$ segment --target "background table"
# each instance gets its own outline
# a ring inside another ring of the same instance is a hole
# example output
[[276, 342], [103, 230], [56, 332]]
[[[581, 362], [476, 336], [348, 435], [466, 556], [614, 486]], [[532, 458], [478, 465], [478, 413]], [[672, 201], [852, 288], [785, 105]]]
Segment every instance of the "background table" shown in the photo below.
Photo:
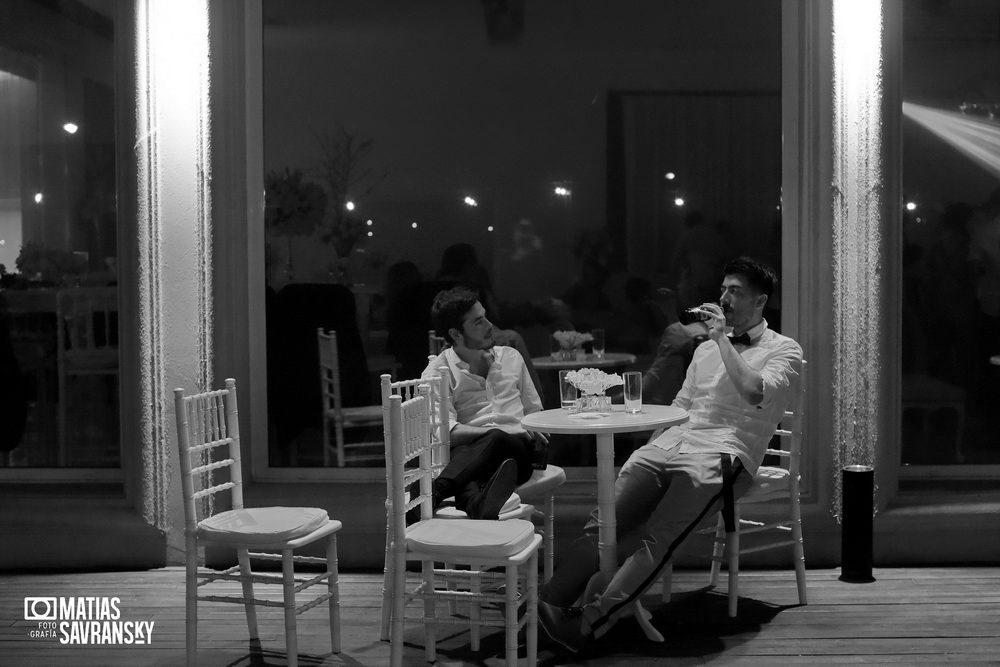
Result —
[[537, 370], [551, 370], [578, 369], [587, 367], [602, 368], [624, 367], [636, 361], [636, 356], [629, 353], [606, 352], [601, 359], [589, 354], [583, 359], [553, 360], [550, 355], [534, 357], [530, 360]]
[[551, 409], [533, 413], [524, 417], [520, 422], [526, 430], [554, 434], [592, 434], [596, 436], [597, 458], [597, 478], [600, 568], [605, 577], [605, 581], [610, 581], [617, 568], [617, 544], [614, 490], [615, 479], [614, 466], [614, 434], [652, 430], [684, 423], [689, 419], [686, 410], [670, 406], [654, 405], [644, 405], [641, 413], [633, 414], [625, 413], [623, 405], [613, 405], [611, 412], [597, 418], [587, 418], [564, 409]]

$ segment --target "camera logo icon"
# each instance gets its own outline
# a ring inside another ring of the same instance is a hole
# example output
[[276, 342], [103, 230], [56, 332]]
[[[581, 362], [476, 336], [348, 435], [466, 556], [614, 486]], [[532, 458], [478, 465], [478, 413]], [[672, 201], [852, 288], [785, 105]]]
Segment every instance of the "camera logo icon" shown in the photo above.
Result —
[[24, 597], [24, 620], [29, 621], [53, 621], [57, 620], [58, 605], [56, 597]]

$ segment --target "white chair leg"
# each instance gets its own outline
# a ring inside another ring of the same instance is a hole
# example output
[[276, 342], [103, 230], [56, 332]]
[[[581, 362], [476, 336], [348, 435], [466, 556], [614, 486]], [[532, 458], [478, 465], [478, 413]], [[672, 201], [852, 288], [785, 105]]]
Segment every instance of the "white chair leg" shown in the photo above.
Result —
[[323, 467], [329, 467], [331, 463], [330, 440], [329, 417], [325, 414], [323, 415], [322, 430], [322, 443]]
[[798, 591], [799, 605], [807, 605], [806, 582], [806, 578], [801, 521], [799, 518], [792, 525], [793, 537], [795, 541], [793, 548], [797, 587]]
[[554, 538], [555, 534], [554, 524], [555, 514], [555, 502], [554, 495], [549, 495], [545, 501], [545, 513], [544, 528], [545, 532], [544, 561], [543, 565], [544, 569], [544, 581], [547, 582], [552, 578], [554, 571], [554, 549], [555, 542]]
[[[537, 608], [538, 592], [537, 569], [537, 552], [531, 556], [527, 564], [526, 598], [525, 602], [526, 606], [526, 639], [527, 663], [528, 667], [535, 667], [537, 660]], [[508, 600], [508, 610], [516, 606]], [[516, 627], [516, 611], [514, 621]], [[548, 551], [545, 557], [548, 558]]]
[[[424, 605], [425, 654], [426, 661], [433, 663], [436, 659], [436, 625], [435, 621], [437, 601], [433, 593], [435, 589], [435, 575], [432, 561], [423, 561], [423, 577], [425, 590]], [[405, 591], [401, 591], [404, 597]]]
[[[478, 573], [481, 572], [481, 567], [475, 563], [470, 563], [470, 582], [471, 602], [469, 610], [470, 628], [470, 647], [472, 651], [479, 651], [480, 647], [481, 627], [479, 623], [481, 619], [482, 599], [477, 597], [482, 594], [481, 578]], [[508, 588], [509, 586], [509, 576], [508, 578]]]
[[256, 613], [256, 606], [253, 602], [254, 597], [252, 576], [253, 576], [247, 548], [237, 548], [237, 555], [241, 576], [241, 583], [248, 628], [250, 640], [259, 640], [258, 627]]
[[194, 667], [197, 663], [197, 628], [198, 618], [197, 613], [198, 563], [197, 546], [194, 538], [188, 538], [186, 552], [186, 584], [185, 588], [186, 606], [186, 654], [188, 667]]
[[[504, 619], [505, 637], [505, 666], [510, 667], [516, 667], [517, 663], [517, 612], [516, 601], [518, 586], [518, 567], [508, 565], [505, 569], [505, 615]], [[478, 636], [476, 643], [471, 649], [478, 651]], [[537, 568], [537, 560], [533, 563]], [[532, 576], [529, 571], [526, 576]], [[534, 573], [537, 579], [537, 572]]]
[[383, 589], [381, 613], [380, 640], [385, 641], [389, 641], [391, 636], [390, 629], [390, 624], [394, 607], [393, 600], [393, 587], [395, 578], [394, 574], [392, 556], [390, 549], [390, 528], [387, 523], [383, 577]]
[[329, 613], [332, 653], [340, 653], [341, 648], [340, 633], [340, 626], [339, 568], [336, 533], [328, 538], [326, 557], [327, 579], [328, 591], [331, 596], [329, 600]]
[[[728, 614], [731, 619], [737, 617], [737, 609], [739, 590], [738, 580], [739, 572], [739, 544], [740, 540], [738, 527], [734, 532], [726, 534], [726, 544], [728, 575]], [[739, 522], [738, 515], [735, 521]]]
[[406, 590], [405, 585], [406, 570], [405, 565], [405, 556], [401, 551], [392, 562], [392, 604], [390, 641], [391, 667], [402, 667], [403, 663], [404, 619]]
[[672, 596], [672, 582], [673, 564], [671, 559], [664, 567], [661, 582], [661, 600], [665, 603], [670, 603]]
[[[453, 616], [459, 613], [458, 602], [457, 598], [449, 598], [448, 603], [449, 613]], [[446, 577], [446, 588], [449, 590], [457, 590], [457, 585], [453, 577]], [[445, 570], [455, 569], [455, 564], [447, 561], [444, 561], [442, 565]]]
[[715, 588], [718, 584], [718, 579], [721, 567], [721, 560], [724, 554], [724, 548], [726, 536], [724, 522], [720, 512], [718, 516], [713, 548], [712, 561], [710, 572], [710, 588]]
[[343, 430], [343, 424], [339, 421], [335, 421], [336, 456], [337, 466], [341, 468], [345, 467], [345, 440]]
[[286, 652], [288, 667], [297, 667], [297, 648], [294, 571], [293, 550], [287, 549], [282, 552], [282, 559], [284, 619]]

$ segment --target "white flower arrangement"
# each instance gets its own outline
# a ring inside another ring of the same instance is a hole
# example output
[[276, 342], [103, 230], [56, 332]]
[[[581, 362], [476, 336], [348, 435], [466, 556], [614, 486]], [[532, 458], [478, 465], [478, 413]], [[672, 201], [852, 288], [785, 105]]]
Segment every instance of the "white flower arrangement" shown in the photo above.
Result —
[[619, 386], [624, 384], [623, 378], [618, 373], [608, 374], [598, 369], [592, 368], [583, 368], [576, 371], [571, 371], [566, 374], [566, 380], [585, 395], [598, 395], [602, 394], [609, 388], [615, 386]]
[[567, 350], [578, 348], [584, 343], [593, 341], [593, 336], [589, 333], [583, 333], [575, 331], [564, 331], [560, 330], [553, 333], [553, 337], [559, 344], [562, 349]]

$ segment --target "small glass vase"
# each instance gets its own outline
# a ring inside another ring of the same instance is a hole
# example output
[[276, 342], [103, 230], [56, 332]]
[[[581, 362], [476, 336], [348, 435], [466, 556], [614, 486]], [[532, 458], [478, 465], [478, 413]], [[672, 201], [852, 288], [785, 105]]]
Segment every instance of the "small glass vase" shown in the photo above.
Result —
[[574, 354], [573, 350], [561, 348], [553, 351], [552, 350], [551, 357], [553, 361], [569, 361], [574, 359]]
[[592, 394], [583, 394], [577, 401], [575, 412], [582, 413], [607, 412], [611, 412], [611, 397], [605, 394], [594, 395]]

